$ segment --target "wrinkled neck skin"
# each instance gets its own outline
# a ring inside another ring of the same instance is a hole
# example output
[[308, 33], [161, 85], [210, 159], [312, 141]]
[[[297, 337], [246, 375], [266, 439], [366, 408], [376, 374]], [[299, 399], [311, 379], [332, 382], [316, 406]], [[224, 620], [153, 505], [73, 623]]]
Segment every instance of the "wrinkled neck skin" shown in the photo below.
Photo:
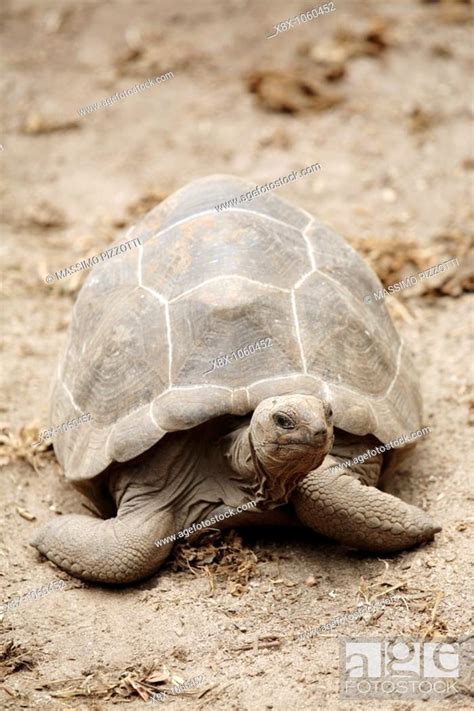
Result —
[[[108, 482], [108, 488], [118, 509], [124, 512], [146, 507], [153, 511], [174, 511], [177, 531], [203, 521], [215, 510], [222, 507], [235, 508], [254, 500], [263, 502], [266, 497], [264, 488], [256, 478], [249, 448], [245, 446], [245, 437], [238, 436], [241, 431], [248, 432], [248, 423], [229, 432], [229, 427], [218, 427], [212, 423], [206, 423], [191, 430], [168, 434], [163, 440], [142, 455], [124, 464], [115, 464]], [[238, 451], [238, 460], [247, 463], [236, 470], [232, 465], [229, 449], [233, 442], [239, 444], [233, 455]]]
[[251, 442], [249, 423], [246, 423], [225, 436], [219, 443], [223, 450], [224, 456], [227, 460], [231, 469], [241, 480], [241, 484], [244, 490], [251, 494], [254, 500], [258, 501], [259, 505], [263, 505], [268, 498], [267, 483], [268, 479], [256, 456], [255, 450]]
[[295, 473], [295, 461], [283, 462], [277, 456], [271, 457], [266, 469], [258, 457], [258, 451], [253, 443], [250, 424], [241, 426], [226, 437], [228, 448], [226, 455], [233, 470], [241, 475], [242, 479], [250, 485], [255, 500], [257, 500], [261, 509], [271, 509], [287, 503], [292, 492], [296, 486], [308, 472]]

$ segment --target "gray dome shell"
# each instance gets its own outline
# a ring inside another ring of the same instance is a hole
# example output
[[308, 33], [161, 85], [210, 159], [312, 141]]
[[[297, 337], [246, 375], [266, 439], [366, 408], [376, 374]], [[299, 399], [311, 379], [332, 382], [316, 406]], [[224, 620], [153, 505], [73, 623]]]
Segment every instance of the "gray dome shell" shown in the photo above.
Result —
[[[421, 427], [421, 401], [414, 367], [382, 301], [366, 305], [362, 298], [381, 288], [379, 280], [361, 258], [341, 237], [306, 212], [269, 193], [217, 213], [215, 206], [254, 188], [252, 184], [231, 176], [216, 175], [194, 181], [167, 198], [127, 233], [127, 240], [139, 237], [142, 245], [94, 267], [83, 286], [75, 305], [66, 348], [53, 390], [51, 420], [56, 425], [88, 412], [93, 420], [55, 436], [54, 448], [68, 480], [92, 479], [114, 461], [124, 462], [148, 450], [168, 432], [188, 429], [222, 414], [246, 415], [265, 397], [298, 392], [315, 395], [332, 402], [336, 427], [358, 435], [373, 434], [384, 443]], [[264, 338], [272, 338], [272, 346], [205, 374], [213, 360]]]

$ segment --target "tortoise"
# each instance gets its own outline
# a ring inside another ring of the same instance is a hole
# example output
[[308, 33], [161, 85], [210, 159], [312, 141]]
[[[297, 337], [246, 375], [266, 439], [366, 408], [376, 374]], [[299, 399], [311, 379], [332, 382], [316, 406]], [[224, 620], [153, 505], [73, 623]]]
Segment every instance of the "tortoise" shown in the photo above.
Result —
[[271, 194], [257, 194], [253, 184], [232, 176], [214, 175], [191, 182], [149, 212], [127, 235], [140, 238], [141, 246], [95, 267], [85, 282], [75, 304], [65, 352], [54, 384], [50, 415], [53, 423], [91, 413], [90, 422], [57, 435], [53, 446], [66, 477], [94, 504], [94, 515], [65, 515], [48, 522], [38, 531], [32, 545], [61, 568], [82, 579], [107, 583], [129, 583], [153, 575], [170, 554], [175, 540], [217, 521], [216, 528], [254, 524], [306, 526], [349, 547], [381, 552], [401, 550], [431, 539], [440, 529], [424, 511], [376, 488], [381, 473], [393, 468], [399, 454], [414, 444], [402, 440], [421, 426], [421, 395], [410, 352], [401, 340], [382, 301], [366, 306], [364, 296], [381, 288], [380, 281], [351, 246], [312, 215]]

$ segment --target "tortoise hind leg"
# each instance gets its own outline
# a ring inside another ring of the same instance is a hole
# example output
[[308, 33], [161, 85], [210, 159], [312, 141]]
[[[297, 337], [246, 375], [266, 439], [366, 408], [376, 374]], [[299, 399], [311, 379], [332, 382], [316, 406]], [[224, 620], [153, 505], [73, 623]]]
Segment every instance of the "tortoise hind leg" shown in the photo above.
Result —
[[310, 473], [297, 487], [291, 499], [300, 520], [317, 532], [334, 539], [347, 546], [373, 551], [394, 551], [406, 549], [424, 541], [430, 541], [440, 529], [425, 512], [371, 486], [366, 486], [356, 477], [347, 474], [319, 469]]
[[83, 515], [66, 515], [49, 522], [40, 529], [31, 544], [49, 559], [70, 574], [81, 579], [103, 583], [130, 583], [147, 577], [156, 572], [168, 556], [173, 546], [173, 541], [158, 547], [154, 541], [171, 537], [175, 530], [174, 517], [170, 511], [160, 511], [155, 497], [144, 493], [140, 500], [130, 501], [119, 508], [116, 517], [105, 520]]

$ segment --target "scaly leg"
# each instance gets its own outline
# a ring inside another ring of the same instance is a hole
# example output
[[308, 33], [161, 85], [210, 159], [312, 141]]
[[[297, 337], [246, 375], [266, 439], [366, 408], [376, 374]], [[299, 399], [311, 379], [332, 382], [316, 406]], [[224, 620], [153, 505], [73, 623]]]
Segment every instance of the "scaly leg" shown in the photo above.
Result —
[[303, 523], [319, 533], [334, 539], [347, 546], [373, 551], [395, 551], [405, 549], [424, 541], [429, 541], [441, 528], [423, 511], [371, 486], [366, 486], [350, 474], [318, 469], [310, 473], [298, 486], [291, 499], [298, 516]]
[[168, 556], [173, 546], [173, 542], [157, 547], [154, 542], [175, 533], [174, 517], [170, 511], [160, 511], [156, 492], [142, 490], [120, 504], [116, 517], [105, 520], [83, 515], [66, 515], [48, 522], [37, 533], [32, 545], [58, 566], [70, 574], [84, 580], [116, 584], [133, 582], [147, 577], [156, 572]]

